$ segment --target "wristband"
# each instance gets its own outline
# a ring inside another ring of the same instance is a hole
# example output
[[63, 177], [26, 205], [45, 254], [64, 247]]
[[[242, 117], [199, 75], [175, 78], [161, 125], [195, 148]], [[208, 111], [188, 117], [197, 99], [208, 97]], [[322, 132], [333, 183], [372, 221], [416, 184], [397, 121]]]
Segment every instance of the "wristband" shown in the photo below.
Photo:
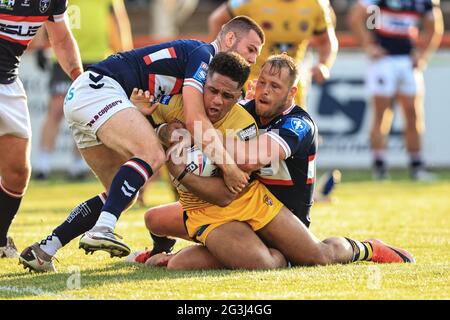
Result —
[[78, 67], [74, 68], [70, 73], [70, 78], [73, 80], [71, 81], [75, 81], [78, 77], [80, 75], [83, 73], [83, 69]]
[[[181, 186], [181, 181], [189, 171], [187, 167], [180, 173], [180, 175], [178, 177], [173, 179], [172, 182], [172, 184], [176, 187], [174, 188], [179, 188], [180, 184]], [[176, 183], [177, 181], [177, 185]]]
[[186, 167], [177, 178], [176, 180], [178, 180], [181, 184], [181, 180], [185, 177], [188, 172], [189, 174], [189, 171], [187, 167]]

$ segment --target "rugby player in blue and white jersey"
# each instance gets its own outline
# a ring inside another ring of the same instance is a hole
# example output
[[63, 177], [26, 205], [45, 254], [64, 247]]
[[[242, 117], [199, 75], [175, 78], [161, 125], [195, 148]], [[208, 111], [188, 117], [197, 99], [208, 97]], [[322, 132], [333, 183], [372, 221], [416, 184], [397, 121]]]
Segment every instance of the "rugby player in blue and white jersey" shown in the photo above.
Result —
[[[37, 271], [55, 271], [52, 258], [60, 248], [73, 239], [84, 233], [79, 245], [87, 252], [102, 250], [109, 252], [112, 256], [127, 256], [130, 252], [129, 247], [115, 236], [114, 231], [116, 223], [122, 212], [131, 205], [138, 191], [152, 175], [165, 162], [165, 155], [152, 127], [144, 115], [152, 110], [137, 109], [130, 100], [131, 95], [137, 94], [137, 88], [156, 98], [182, 92], [184, 102], [184, 113], [188, 129], [193, 133], [195, 123], [200, 124], [203, 133], [213, 127], [204, 110], [202, 93], [209, 62], [216, 53], [224, 51], [234, 51], [240, 54], [250, 63], [254, 64], [264, 42], [264, 33], [252, 19], [240, 16], [224, 25], [221, 32], [213, 43], [206, 43], [194, 40], [179, 40], [146, 47], [114, 55], [103, 61], [93, 65], [73, 83], [66, 97], [64, 112], [80, 152], [107, 191], [88, 200], [73, 209], [66, 221], [40, 242], [29, 247], [22, 252], [20, 260], [25, 266]], [[248, 174], [240, 170], [221, 145], [215, 144], [215, 159], [222, 169], [227, 186], [231, 192], [236, 193], [242, 190], [248, 182]], [[209, 142], [201, 140], [195, 143], [205, 145]], [[224, 156], [228, 156], [228, 161], [223, 161]]]
[[0, 167], [0, 258], [10, 258], [19, 256], [11, 237], [7, 237], [8, 231], [17, 212], [26, 190], [31, 172], [30, 159], [30, 148], [31, 128], [26, 95], [22, 83], [18, 77], [18, 70], [21, 56], [37, 33], [41, 26], [45, 26], [49, 35], [50, 43], [63, 70], [74, 80], [83, 72], [78, 46], [72, 35], [65, 13], [67, 6], [67, 0], [49, 0], [32, 1], [10, 0], [0, 2]]

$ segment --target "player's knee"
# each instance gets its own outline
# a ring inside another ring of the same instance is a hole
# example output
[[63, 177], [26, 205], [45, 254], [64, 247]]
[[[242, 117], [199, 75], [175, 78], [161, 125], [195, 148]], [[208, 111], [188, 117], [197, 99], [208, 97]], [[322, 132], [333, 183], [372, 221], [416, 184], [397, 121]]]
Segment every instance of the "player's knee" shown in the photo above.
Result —
[[160, 219], [159, 216], [160, 210], [156, 207], [157, 208], [152, 208], [147, 211], [144, 215], [145, 224], [148, 230], [153, 233], [156, 234], [161, 235], [161, 228], [159, 228], [159, 223]]
[[165, 154], [162, 147], [159, 144], [150, 150], [139, 150], [139, 152], [136, 152], [134, 156], [144, 161], [149, 164], [149, 165], [152, 169], [154, 173], [155, 172], [164, 164], [165, 160]]
[[274, 269], [279, 267], [279, 264], [276, 258], [271, 255], [272, 254], [266, 253], [259, 253], [252, 257], [248, 262], [248, 269], [252, 269], [250, 270], [257, 269]]
[[9, 169], [2, 173], [2, 179], [7, 187], [8, 186], [11, 191], [15, 192], [20, 193], [24, 192], [27, 187], [30, 177], [31, 173], [31, 169], [29, 165], [20, 166], [16, 165], [11, 165]]
[[189, 265], [186, 260], [182, 259], [179, 259], [175, 253], [175, 256], [168, 261], [167, 265], [167, 269], [170, 270], [187, 270], [192, 269], [192, 265]]

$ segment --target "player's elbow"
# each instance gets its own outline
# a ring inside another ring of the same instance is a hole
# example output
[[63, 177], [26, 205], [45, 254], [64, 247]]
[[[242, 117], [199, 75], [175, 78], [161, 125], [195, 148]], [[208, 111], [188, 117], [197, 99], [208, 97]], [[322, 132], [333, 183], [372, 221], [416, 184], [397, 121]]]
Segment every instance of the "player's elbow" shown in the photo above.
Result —
[[228, 192], [223, 193], [221, 197], [218, 200], [216, 204], [217, 206], [222, 207], [226, 207], [231, 204], [231, 202], [235, 199], [235, 195], [232, 193], [228, 191]]
[[246, 164], [242, 164], [238, 165], [240, 169], [246, 172], [252, 172], [258, 170], [261, 166], [257, 163], [244, 163]]

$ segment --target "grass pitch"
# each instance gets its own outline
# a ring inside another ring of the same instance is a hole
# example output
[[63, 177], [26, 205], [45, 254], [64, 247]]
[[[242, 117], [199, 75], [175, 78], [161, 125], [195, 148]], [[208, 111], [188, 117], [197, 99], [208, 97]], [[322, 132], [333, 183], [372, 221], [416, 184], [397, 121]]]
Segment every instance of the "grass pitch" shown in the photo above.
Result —
[[[220, 271], [176, 272], [128, 265], [102, 252], [87, 256], [78, 247], [78, 238], [58, 253], [57, 274], [31, 274], [23, 270], [15, 260], [0, 260], [0, 299], [7, 299], [450, 299], [450, 172], [440, 172], [440, 182], [430, 183], [411, 183], [402, 172], [393, 175], [394, 181], [382, 183], [372, 182], [368, 173], [361, 172], [343, 173], [343, 181], [337, 188], [335, 195], [336, 200], [331, 204], [315, 204], [312, 213], [312, 231], [321, 238], [338, 235], [361, 239], [377, 237], [391, 244], [405, 248], [413, 253], [417, 261], [416, 265], [379, 265], [367, 263], [321, 267], [296, 268], [272, 271]], [[32, 182], [22, 203], [21, 210], [10, 231], [19, 249], [40, 240], [65, 219], [72, 208], [82, 201], [101, 191], [100, 184], [94, 180], [82, 183], [69, 183], [62, 180], [53, 180], [49, 182]], [[124, 214], [118, 224], [117, 231], [134, 250], [150, 245], [149, 237], [143, 223], [144, 208], [134, 208]], [[147, 201], [151, 206], [174, 201], [167, 185], [157, 181], [149, 190]], [[184, 241], [178, 241], [176, 250], [189, 244]]]

